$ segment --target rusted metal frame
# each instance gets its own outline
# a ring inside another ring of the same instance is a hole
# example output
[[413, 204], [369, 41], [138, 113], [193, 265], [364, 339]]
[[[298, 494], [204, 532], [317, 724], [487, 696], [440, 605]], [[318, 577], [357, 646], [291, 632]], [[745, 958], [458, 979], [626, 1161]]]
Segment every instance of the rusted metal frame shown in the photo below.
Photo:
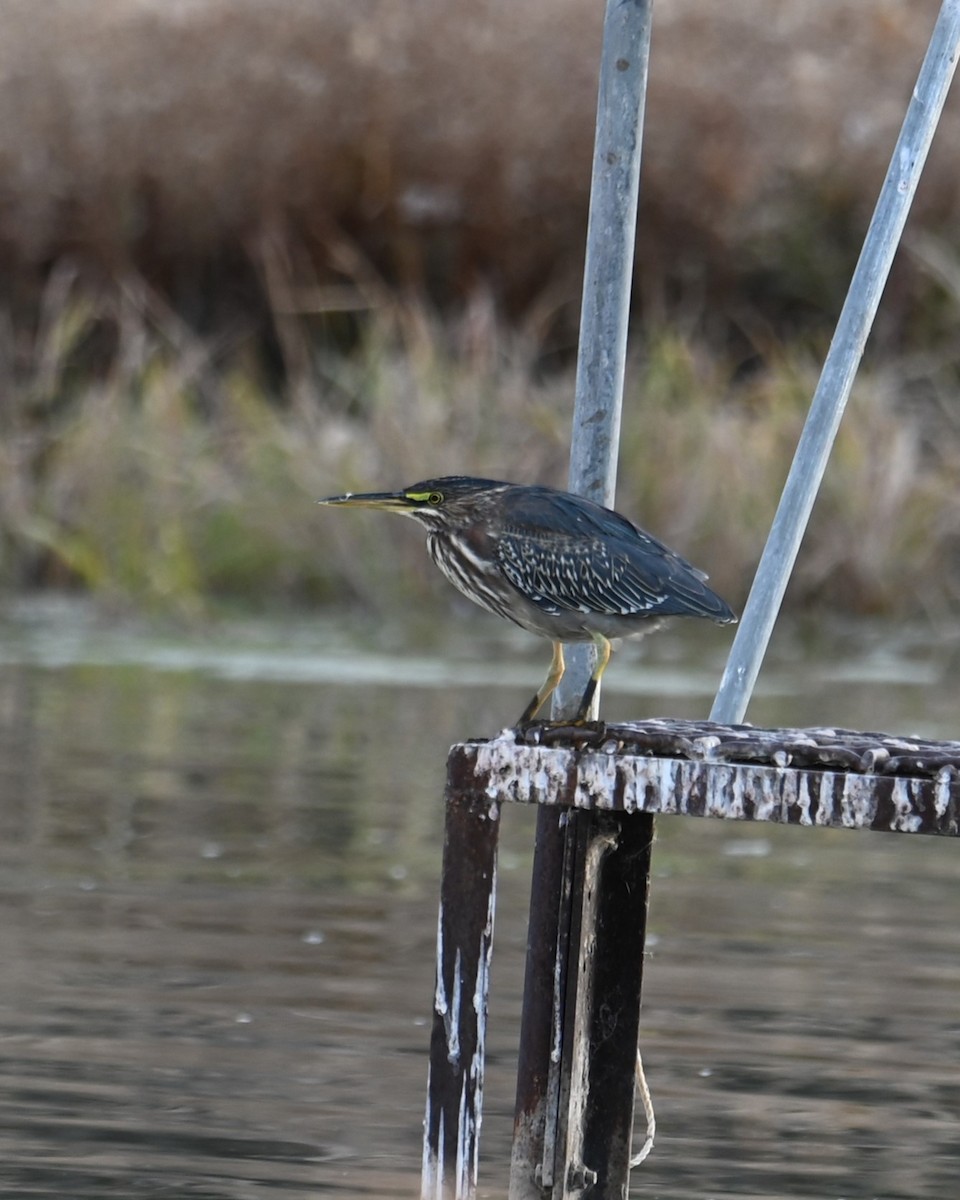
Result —
[[554, 1188], [565, 1176], [562, 1153], [565, 1144], [569, 1089], [569, 1045], [573, 1020], [576, 1011], [578, 950], [582, 934], [583, 875], [585, 867], [588, 815], [568, 808], [562, 815], [563, 856], [559, 906], [557, 912], [558, 930], [555, 961], [553, 967], [550, 1012], [550, 1057], [545, 1098], [545, 1122], [538, 1178], [535, 1168], [534, 1177], [543, 1191]]
[[531, 887], [531, 896], [517, 1076], [517, 1086], [509, 1188], [509, 1200], [541, 1200], [544, 1187], [551, 1186], [557, 1121], [564, 995], [559, 984], [569, 939], [569, 912], [572, 872], [565, 860], [575, 843], [565, 835], [570, 811], [543, 807], [538, 814]]
[[[541, 817], [552, 821], [550, 854], [541, 853], [540, 862], [552, 863], [552, 874], [533, 875], [532, 890], [544, 889], [532, 912], [546, 929], [531, 926], [528, 936], [527, 980], [521, 1029], [516, 1118], [511, 1165], [510, 1200], [568, 1200], [592, 1186], [591, 1198], [622, 1197], [627, 1182], [634, 1107], [634, 1066], [637, 1052], [644, 940], [654, 819], [646, 814], [590, 812], [544, 807]], [[545, 919], [548, 907], [559, 916], [552, 922]]]
[[530, 913], [509, 1193], [509, 1200], [541, 1200], [563, 1184], [566, 1177], [563, 1155], [565, 1146], [570, 1086], [571, 1041], [576, 1008], [585, 854], [590, 815], [570, 809], [544, 808], [539, 814], [532, 880]]
[[762, 764], [779, 767], [835, 768], [852, 773], [937, 778], [960, 777], [960, 743], [887, 733], [858, 731], [834, 727], [782, 728], [775, 729], [672, 718], [650, 718], [640, 721], [583, 726], [541, 725], [528, 728], [512, 739], [518, 743], [581, 750], [598, 749], [605, 753]]
[[593, 1200], [621, 1200], [628, 1190], [635, 1097], [635, 1068], [638, 1040], [653, 819], [649, 814], [595, 811], [576, 814], [581, 852], [574, 905], [579, 953], [567, 984], [568, 992], [560, 1129], [562, 1138], [551, 1200], [588, 1196]]
[[483, 1088], [485, 1037], [495, 908], [499, 805], [469, 784], [465, 790], [457, 785], [456, 761], [452, 761], [448, 773], [441, 893], [438, 920], [436, 980], [424, 1133], [421, 1200], [472, 1200], [476, 1193]]
[[558, 1089], [555, 1134], [549, 1177], [544, 1179], [550, 1186], [545, 1193], [552, 1200], [567, 1200], [568, 1196], [579, 1196], [594, 1174], [585, 1168], [580, 1147], [587, 1055], [585, 1051], [584, 1007], [590, 989], [591, 975], [589, 956], [583, 953], [585, 937], [589, 937], [597, 882], [597, 850], [592, 845], [591, 813], [571, 811], [567, 837], [575, 844], [575, 869], [571, 878], [571, 930], [567, 957], [560, 967], [564, 1001], [561, 1034], [560, 1056], [556, 1066]]
[[[589, 1194], [592, 1200], [619, 1200], [627, 1195], [634, 1119], [636, 1069], [654, 825], [654, 818], [647, 813], [616, 815], [616, 845], [603, 857], [594, 924], [594, 959], [591, 1001], [588, 1018], [590, 1056], [587, 1084], [589, 1104], [582, 1124], [582, 1162], [598, 1173], [595, 1187]], [[594, 815], [602, 831], [615, 828], [609, 823], [614, 814], [598, 814]]]
[[452, 747], [451, 756], [464, 776], [473, 775], [475, 787], [491, 798], [550, 806], [657, 813], [894, 832], [958, 835], [960, 831], [960, 778], [954, 770], [944, 770], [932, 777], [861, 773], [810, 767], [785, 767], [747, 762], [705, 761], [589, 750], [521, 745], [507, 739], [484, 743], [468, 743]]
[[[560, 938], [554, 977], [554, 1025], [552, 1034], [553, 1052], [547, 1092], [547, 1122], [540, 1179], [540, 1188], [555, 1200], [565, 1200], [572, 1175], [570, 1154], [577, 1154], [578, 1130], [577, 1098], [579, 1085], [578, 1058], [582, 1060], [582, 1020], [578, 1025], [578, 1016], [582, 1011], [582, 992], [590, 973], [582, 953], [583, 941], [591, 926], [591, 902], [596, 886], [596, 859], [593, 814], [566, 809], [564, 902], [561, 912], [564, 935]], [[578, 1170], [583, 1161], [576, 1157]]]

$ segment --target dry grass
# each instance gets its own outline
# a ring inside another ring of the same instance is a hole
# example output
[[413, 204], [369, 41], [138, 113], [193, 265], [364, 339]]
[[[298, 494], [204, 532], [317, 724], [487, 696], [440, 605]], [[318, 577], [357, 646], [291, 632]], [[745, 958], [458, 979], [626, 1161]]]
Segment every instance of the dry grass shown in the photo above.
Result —
[[[82, 585], [191, 612], [213, 599], [316, 601], [345, 593], [374, 605], [389, 585], [412, 603], [436, 594], [421, 548], [387, 522], [319, 513], [310, 502], [327, 491], [394, 484], [449, 470], [563, 483], [573, 382], [568, 366], [578, 302], [602, 7], [595, 0], [360, 3], [339, 0], [6, 0], [0, 69], [0, 580]], [[657, 0], [636, 285], [644, 326], [634, 342], [619, 488], [620, 506], [710, 570], [719, 590], [741, 602], [772, 514], [835, 315], [938, 7], [934, 0], [787, 0], [769, 13], [746, 1]], [[957, 279], [956, 105], [938, 135], [901, 260], [791, 589], [791, 602], [898, 611], [949, 604], [958, 598]]]
[[[135, 269], [197, 325], [225, 313], [261, 311], [264, 238], [287, 245], [294, 268], [292, 303], [310, 310], [352, 301], [316, 289], [337, 280], [354, 286], [360, 267], [406, 289], [425, 289], [442, 303], [487, 286], [502, 310], [542, 323], [561, 315], [565, 337], [575, 316], [587, 195], [602, 6], [595, 0], [478, 0], [465, 7], [434, 0], [374, 4], [335, 0], [6, 0], [0, 58], [0, 255], [22, 297], [29, 271], [71, 253], [113, 274]], [[742, 325], [834, 309], [879, 185], [938, 4], [933, 0], [789, 0], [764, 13], [750, 0], [659, 0], [656, 7], [640, 233], [638, 292], [650, 316], [715, 306]], [[952, 104], [933, 152], [914, 221], [933, 232], [955, 230], [959, 211], [954, 154], [959, 116]], [[916, 281], [903, 267], [887, 304], [902, 328]]]
[[[56, 280], [26, 389], [7, 379], [8, 421], [0, 447], [0, 572], [7, 581], [82, 585], [110, 597], [191, 613], [213, 602], [250, 603], [351, 601], [416, 611], [453, 598], [437, 581], [414, 531], [383, 517], [318, 510], [313, 499], [330, 492], [398, 486], [422, 477], [460, 471], [526, 481], [564, 482], [573, 373], [537, 378], [538, 345], [502, 329], [479, 302], [460, 322], [438, 321], [411, 305], [381, 308], [354, 354], [324, 356], [272, 401], [243, 344], [227, 349], [196, 339], [144, 285], [132, 283], [97, 307], [82, 289], [72, 296], [69, 279]], [[710, 571], [717, 589], [739, 605], [744, 599], [816, 380], [818, 358], [796, 349], [745, 375], [697, 336], [673, 328], [651, 333], [630, 364], [617, 505]], [[960, 595], [957, 549], [960, 431], [941, 414], [931, 423], [902, 417], [901, 393], [919, 386], [887, 366], [868, 368], [858, 384], [790, 593], [793, 605], [896, 612], [943, 609]], [[74, 380], [72, 363], [87, 339], [107, 329], [116, 348], [106, 374]], [[928, 366], [923, 376], [928, 413], [941, 385]], [[293, 358], [299, 354], [293, 324], [287, 334]]]
[[[4, 435], [0, 440], [0, 575], [10, 582], [51, 584], [80, 583], [103, 593], [192, 612], [211, 598], [251, 603], [280, 599], [316, 601], [335, 593], [374, 597], [389, 582], [412, 597], [423, 594], [420, 551], [413, 541], [393, 555], [396, 528], [324, 521], [313, 500], [332, 491], [463, 468], [494, 474], [522, 466], [533, 477], [561, 472], [570, 409], [563, 381], [533, 385], [531, 363], [516, 342], [475, 312], [444, 328], [409, 306], [384, 309], [368, 327], [364, 343], [352, 356], [325, 355], [277, 398], [243, 343], [226, 349], [196, 338], [141, 281], [94, 301], [75, 281], [58, 276], [47, 292], [46, 317], [21, 381], [7, 377]], [[114, 345], [108, 368], [93, 376], [73, 369], [91, 338]], [[293, 327], [286, 334], [293, 358], [299, 353]]]

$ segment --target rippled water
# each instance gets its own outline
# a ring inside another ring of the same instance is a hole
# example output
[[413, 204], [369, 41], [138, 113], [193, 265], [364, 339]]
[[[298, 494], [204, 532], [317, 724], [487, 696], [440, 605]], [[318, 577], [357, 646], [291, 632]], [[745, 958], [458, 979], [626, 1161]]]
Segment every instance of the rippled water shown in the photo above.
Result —
[[[415, 655], [396, 631], [365, 631], [349, 646], [356, 622], [238, 622], [188, 634], [110, 623], [77, 606], [34, 601], [14, 607], [0, 627], [0, 1191], [4, 1197], [413, 1197], [417, 1196], [447, 745], [493, 732], [519, 711], [545, 665], [544, 647], [482, 623], [439, 632]], [[954, 841], [660, 818], [643, 1015], [644, 1054], [660, 1126], [655, 1152], [634, 1179], [635, 1196], [917, 1200], [956, 1195], [960, 1170], [960, 847]], [[826, 723], [955, 736], [957, 632], [850, 626], [812, 645], [796, 632], [779, 636], [751, 718], [775, 724]], [[505, 1195], [533, 813], [511, 809], [505, 813], [490, 1020], [481, 1195]], [[727, 648], [724, 632], [677, 629], [611, 668], [607, 714], [704, 716]]]

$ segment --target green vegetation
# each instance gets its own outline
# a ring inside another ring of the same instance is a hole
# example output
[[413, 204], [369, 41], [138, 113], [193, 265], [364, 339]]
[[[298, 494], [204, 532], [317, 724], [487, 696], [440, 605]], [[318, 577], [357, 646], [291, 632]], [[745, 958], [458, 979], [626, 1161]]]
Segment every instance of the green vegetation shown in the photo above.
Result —
[[[0, 508], [4, 577], [23, 584], [81, 585], [109, 596], [191, 613], [212, 602], [253, 604], [358, 599], [370, 605], [422, 602], [439, 594], [415, 532], [404, 538], [392, 520], [319, 511], [312, 500], [331, 491], [400, 485], [428, 474], [458, 471], [563, 483], [573, 380], [569, 370], [538, 378], [538, 349], [493, 327], [466, 351], [464, 329], [406, 305], [370, 318], [352, 354], [319, 356], [313, 369], [276, 397], [242, 345], [223, 354], [140, 311], [113, 312], [118, 342], [107, 371], [73, 381], [73, 363], [109, 318], [85, 299], [68, 297], [36, 347], [30, 385], [20, 391], [3, 445]], [[668, 329], [652, 333], [630, 367], [617, 504], [710, 570], [718, 590], [742, 602], [816, 380], [818, 356], [798, 349], [743, 375], [697, 337]], [[960, 438], [941, 419], [938, 439], [924, 439], [920, 420], [904, 418], [894, 367], [866, 368], [851, 405], [792, 590], [792, 601], [857, 610], [937, 609], [955, 598], [960, 581], [947, 560], [960, 486]]]

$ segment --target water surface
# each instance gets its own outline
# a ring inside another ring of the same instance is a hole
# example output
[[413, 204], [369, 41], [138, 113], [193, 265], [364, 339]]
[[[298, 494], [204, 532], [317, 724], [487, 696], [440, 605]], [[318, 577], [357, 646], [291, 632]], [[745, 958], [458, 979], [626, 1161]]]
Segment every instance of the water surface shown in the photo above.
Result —
[[[0, 1082], [0, 1194], [11, 1197], [416, 1197], [418, 1188], [447, 745], [472, 735], [492, 734], [519, 711], [545, 667], [545, 646], [483, 621], [436, 631], [414, 648], [402, 630], [360, 629], [356, 620], [242, 621], [186, 632], [106, 620], [80, 606], [43, 600], [12, 606], [0, 628]], [[710, 1197], [918, 1200], [955, 1194], [960, 1180], [960, 846], [949, 840], [660, 818], [643, 1015], [643, 1049], [660, 1125], [656, 1149], [634, 1181], [634, 1194], [674, 1200]], [[957, 631], [898, 630], [859, 624], [808, 639], [795, 629], [778, 635], [751, 719], [777, 724], [827, 723], [954, 737]], [[504, 814], [483, 1139], [482, 1196], [505, 1195], [534, 813], [512, 808]], [[613, 665], [604, 702], [609, 717], [706, 714], [727, 646], [724, 631], [677, 628]]]

